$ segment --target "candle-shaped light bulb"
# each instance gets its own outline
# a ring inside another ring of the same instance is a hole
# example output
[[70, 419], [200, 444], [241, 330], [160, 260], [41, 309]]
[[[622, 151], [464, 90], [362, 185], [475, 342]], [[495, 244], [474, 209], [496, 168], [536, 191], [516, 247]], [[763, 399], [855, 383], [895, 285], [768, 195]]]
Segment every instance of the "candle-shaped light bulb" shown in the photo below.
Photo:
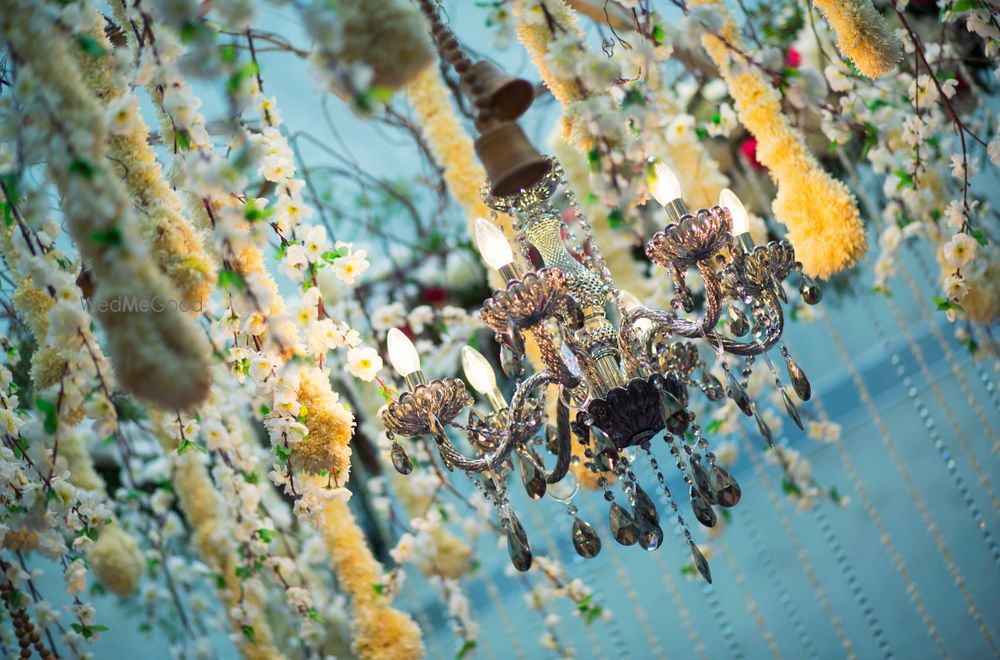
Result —
[[497, 387], [496, 377], [493, 368], [486, 358], [477, 350], [469, 346], [464, 346], [461, 352], [463, 370], [468, 381], [475, 390], [482, 394], [487, 394]]
[[719, 205], [725, 208], [729, 211], [732, 221], [732, 230], [733, 236], [739, 236], [749, 232], [749, 219], [747, 211], [738, 196], [727, 188], [721, 191], [719, 201]]
[[511, 246], [499, 228], [483, 218], [478, 218], [476, 222], [476, 243], [484, 261], [492, 268], [498, 271], [512, 263], [514, 259]]
[[461, 351], [463, 368], [466, 378], [475, 390], [486, 396], [492, 408], [497, 412], [507, 408], [507, 403], [498, 387], [493, 367], [485, 357], [477, 350], [469, 346], [464, 346]]
[[655, 180], [652, 192], [654, 197], [661, 206], [668, 207], [674, 200], [682, 199], [682, 193], [680, 184], [676, 176], [673, 172], [665, 163], [659, 162], [654, 166]]
[[410, 375], [420, 371], [420, 358], [415, 346], [409, 338], [399, 329], [393, 328], [388, 331], [387, 338], [387, 344], [390, 361], [399, 375], [405, 378]]

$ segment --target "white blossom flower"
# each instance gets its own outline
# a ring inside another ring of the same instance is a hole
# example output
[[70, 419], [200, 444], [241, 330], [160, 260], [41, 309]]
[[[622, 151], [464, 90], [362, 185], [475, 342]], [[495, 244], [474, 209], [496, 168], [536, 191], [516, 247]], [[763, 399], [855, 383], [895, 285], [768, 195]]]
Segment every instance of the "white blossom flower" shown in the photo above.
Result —
[[383, 367], [383, 362], [377, 351], [373, 348], [369, 347], [363, 347], [359, 348], [353, 348], [348, 351], [346, 368], [349, 373], [358, 378], [367, 382], [373, 381], [377, 373]]
[[947, 264], [957, 269], [962, 268], [975, 258], [978, 245], [977, 241], [970, 235], [963, 233], [958, 233], [952, 237], [950, 241], [943, 246], [943, 256]]
[[108, 124], [108, 130], [115, 135], [126, 135], [132, 132], [139, 117], [139, 99], [135, 94], [126, 93], [110, 101], [107, 108]]
[[357, 277], [361, 275], [370, 265], [366, 258], [367, 252], [364, 250], [360, 250], [335, 259], [331, 267], [332, 270], [343, 283], [350, 285], [354, 285]]

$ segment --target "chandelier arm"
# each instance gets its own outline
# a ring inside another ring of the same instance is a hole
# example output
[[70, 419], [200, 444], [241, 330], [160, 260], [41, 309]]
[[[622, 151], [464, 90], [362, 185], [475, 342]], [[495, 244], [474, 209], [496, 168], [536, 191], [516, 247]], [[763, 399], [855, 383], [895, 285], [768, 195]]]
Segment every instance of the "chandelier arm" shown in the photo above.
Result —
[[572, 388], [579, 384], [579, 378], [572, 373], [564, 362], [549, 333], [543, 320], [527, 329], [534, 338], [538, 347], [542, 361], [558, 383], [568, 388]]
[[745, 356], [758, 355], [772, 348], [779, 340], [783, 331], [783, 316], [774, 294], [769, 292], [762, 292], [758, 295], [763, 298], [767, 307], [776, 313], [777, 320], [774, 326], [768, 329], [767, 335], [764, 340], [755, 340], [748, 342], [740, 342], [721, 335], [714, 331], [705, 332], [700, 323], [677, 318], [669, 313], [651, 308], [637, 307], [627, 313], [624, 324], [630, 326], [640, 318], [646, 318], [654, 322], [657, 326], [650, 330], [651, 336], [663, 331], [692, 339], [703, 339], [712, 346], [731, 354]]
[[701, 260], [697, 262], [696, 267], [704, 283], [706, 312], [699, 323], [698, 321], [699, 332], [709, 333], [713, 331], [721, 315], [723, 294], [721, 281], [718, 274], [712, 266], [710, 260]]
[[549, 484], [557, 483], [563, 479], [568, 471], [571, 461], [571, 444], [570, 417], [569, 408], [560, 396], [557, 402], [557, 444], [556, 463], [552, 470], [545, 473], [545, 481]]
[[506, 460], [521, 440], [516, 428], [520, 421], [522, 410], [531, 391], [557, 381], [549, 371], [543, 371], [532, 375], [517, 389], [511, 402], [506, 428], [500, 442], [492, 454], [471, 460], [456, 449], [453, 444], [442, 435], [437, 445], [440, 453], [447, 464], [468, 472], [482, 472], [495, 469]]

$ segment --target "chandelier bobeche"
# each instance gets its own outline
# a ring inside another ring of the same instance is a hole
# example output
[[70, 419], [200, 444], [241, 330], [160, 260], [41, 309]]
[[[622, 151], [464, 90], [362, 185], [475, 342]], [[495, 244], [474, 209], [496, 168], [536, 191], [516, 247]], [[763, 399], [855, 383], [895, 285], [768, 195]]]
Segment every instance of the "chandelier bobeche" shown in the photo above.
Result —
[[[718, 522], [713, 506], [732, 507], [740, 501], [740, 485], [716, 460], [689, 403], [689, 390], [697, 390], [713, 403], [730, 397], [744, 414], [754, 418], [763, 437], [772, 445], [772, 434], [745, 388], [756, 356], [763, 356], [792, 420], [801, 428], [802, 420], [767, 352], [779, 342], [783, 329], [784, 280], [794, 271], [800, 274], [799, 292], [806, 303], [816, 304], [822, 290], [802, 272], [791, 245], [783, 239], [755, 247], [750, 237], [747, 213], [734, 193], [723, 191], [719, 205], [688, 213], [675, 176], [660, 163], [653, 195], [665, 209], [668, 223], [645, 244], [647, 258], [670, 273], [674, 291], [671, 310], [651, 309], [617, 287], [558, 163], [537, 154], [515, 122], [525, 110], [524, 82], [503, 76], [491, 65], [469, 63], [429, 2], [420, 3], [431, 22], [436, 45], [462, 77], [462, 89], [472, 96], [480, 137], [475, 145], [490, 177], [482, 193], [488, 207], [513, 217], [522, 259], [518, 260], [503, 233], [486, 219], [477, 220], [477, 244], [485, 262], [507, 281], [483, 305], [480, 316], [500, 344], [500, 366], [515, 383], [509, 402], [499, 388], [490, 362], [472, 347], [463, 348], [463, 368], [470, 385], [486, 398], [493, 412], [485, 417], [476, 412], [464, 382], [453, 377], [425, 382], [415, 347], [400, 330], [391, 330], [387, 339], [390, 359], [410, 390], [389, 403], [383, 414], [397, 471], [408, 474], [413, 463], [395, 436], [432, 437], [446, 468], [466, 472], [497, 509], [513, 565], [523, 571], [531, 567], [532, 555], [527, 535], [507, 496], [509, 474], [517, 467], [528, 495], [537, 500], [547, 494], [564, 503], [573, 519], [572, 540], [577, 553], [588, 558], [599, 554], [602, 541], [593, 526], [579, 517], [572, 501], [578, 492], [571, 442], [582, 444], [583, 468], [592, 471], [610, 506], [610, 531], [618, 543], [656, 550], [664, 539], [658, 510], [637, 479], [634, 464], [643, 453], [690, 548], [697, 571], [711, 583], [710, 567], [695, 543], [653, 449], [658, 434], [687, 486], [695, 519], [708, 528]], [[810, 382], [781, 346], [789, 381], [799, 400], [810, 398]], [[685, 282], [691, 268], [697, 271], [704, 286], [703, 307], [693, 319], [697, 301]], [[725, 376], [725, 386], [709, 372], [696, 344], [685, 339], [696, 340], [715, 357]], [[530, 336], [539, 352], [541, 369], [527, 375], [525, 336]], [[584, 237], [576, 244], [564, 221], [562, 206], [573, 211]], [[464, 434], [475, 457], [462, 453], [445, 430], [450, 427]], [[546, 398], [555, 387], [555, 420], [547, 420]], [[742, 371], [730, 367], [729, 356], [745, 359]], [[726, 332], [719, 329], [724, 307], [729, 317]], [[532, 268], [532, 249], [543, 267]], [[548, 470], [542, 453], [555, 456]], [[628, 504], [616, 502], [615, 486]]]

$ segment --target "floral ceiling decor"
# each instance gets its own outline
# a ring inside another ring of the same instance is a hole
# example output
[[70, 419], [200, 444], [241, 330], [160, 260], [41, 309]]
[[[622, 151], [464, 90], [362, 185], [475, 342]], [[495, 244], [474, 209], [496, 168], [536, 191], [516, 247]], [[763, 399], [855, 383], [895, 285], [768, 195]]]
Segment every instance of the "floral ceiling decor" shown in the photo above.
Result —
[[[5, 657], [106, 657], [144, 645], [151, 657], [258, 658], [584, 657], [636, 649], [665, 658], [658, 615], [642, 605], [647, 589], [667, 596], [694, 654], [709, 656], [691, 598], [702, 596], [730, 656], [742, 657], [741, 637], [752, 624], [772, 655], [795, 654], [768, 626], [790, 626], [807, 655], [816, 650], [770, 552], [770, 543], [788, 542], [840, 644], [849, 657], [894, 651], [835, 530], [842, 509], [869, 523], [937, 650], [949, 650], [869, 490], [880, 487], [854, 467], [859, 434], [844, 407], [869, 413], [965, 606], [986, 647], [997, 652], [981, 597], [925, 504], [845, 337], [862, 320], [881, 347], [994, 560], [995, 464], [968, 439], [921, 340], [937, 340], [971, 416], [996, 452], [995, 324], [1000, 308], [996, 180], [1000, 166], [1000, 11], [984, 0], [727, 3], [714, 0], [492, 0], [474, 3], [425, 0], [7, 0], [0, 18], [0, 649]], [[783, 507], [816, 518], [846, 596], [826, 588]], [[749, 579], [775, 584], [782, 621], [763, 616]], [[838, 615], [856, 604], [870, 640], [860, 641]], [[959, 442], [975, 483], [954, 462], [951, 441]], [[830, 449], [845, 470], [816, 469]], [[936, 430], [940, 406], [956, 438]], [[886, 332], [883, 309], [897, 321], [901, 335]], [[788, 539], [768, 538], [772, 520]]]

